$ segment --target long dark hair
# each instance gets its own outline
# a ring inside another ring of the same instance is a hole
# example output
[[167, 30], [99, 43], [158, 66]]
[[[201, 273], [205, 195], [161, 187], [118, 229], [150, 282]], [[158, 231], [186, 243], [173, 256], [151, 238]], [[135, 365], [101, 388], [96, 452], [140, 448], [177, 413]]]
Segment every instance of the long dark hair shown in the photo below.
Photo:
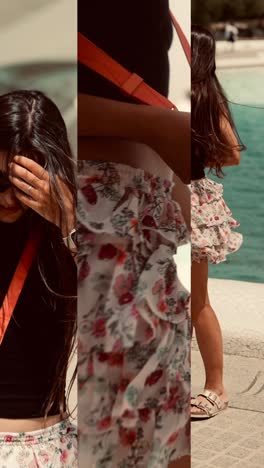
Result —
[[216, 75], [216, 68], [215, 59], [216, 45], [214, 36], [210, 31], [202, 26], [196, 25], [192, 25], [191, 32], [191, 50], [192, 54], [191, 77], [191, 98], [192, 156], [204, 167], [210, 167], [213, 172], [218, 176], [223, 176], [222, 168], [228, 156], [232, 154], [234, 147], [227, 142], [221, 126], [223, 119], [227, 120], [230, 124], [240, 143], [236, 146], [240, 151], [246, 148], [241, 143], [228, 105], [228, 101], [221, 85]]
[[[56, 363], [48, 397], [44, 405], [43, 411], [46, 417], [55, 403], [59, 401], [61, 416], [65, 411], [66, 406], [65, 395], [65, 383], [69, 360], [74, 348], [76, 329], [76, 300], [77, 290], [75, 265], [70, 253], [63, 243], [61, 227], [67, 225], [67, 219], [65, 205], [56, 177], [60, 177], [68, 187], [72, 195], [74, 207], [76, 203], [76, 190], [74, 161], [67, 135], [66, 126], [58, 108], [49, 98], [39, 91], [16, 91], [0, 96], [0, 148], [7, 156], [7, 163], [11, 162], [15, 155], [23, 155], [36, 161], [48, 171], [50, 179], [50, 191], [59, 203], [60, 215], [60, 227], [56, 226], [43, 218], [31, 209], [26, 213], [30, 229], [38, 224], [43, 234], [43, 239], [37, 255], [37, 265], [40, 276], [46, 287], [49, 306], [55, 309], [58, 301], [63, 301], [64, 314], [63, 325], [64, 335], [63, 339], [64, 349], [60, 356], [56, 356]], [[69, 387], [70, 389], [75, 378], [76, 370]], [[55, 287], [52, 279], [56, 276]]]

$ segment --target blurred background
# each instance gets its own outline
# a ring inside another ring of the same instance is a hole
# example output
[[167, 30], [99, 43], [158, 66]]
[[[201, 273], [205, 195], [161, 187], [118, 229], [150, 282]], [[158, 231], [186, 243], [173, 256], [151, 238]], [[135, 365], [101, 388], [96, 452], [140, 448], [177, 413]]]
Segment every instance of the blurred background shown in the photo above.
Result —
[[[172, 102], [176, 104], [177, 108], [181, 111], [190, 111], [190, 96], [191, 82], [190, 67], [185, 56], [176, 33], [174, 31], [174, 38], [172, 46], [170, 50], [170, 94], [169, 96]], [[191, 0], [186, 0], [183, 2], [178, 2], [174, 0], [170, 0], [170, 7], [175, 17], [179, 23], [189, 41], [190, 41], [191, 4]], [[179, 248], [175, 258], [180, 279], [186, 288], [190, 291], [190, 244], [188, 244]]]
[[[217, 53], [216, 58], [217, 74], [230, 102], [232, 112], [241, 140], [247, 147], [247, 151], [242, 153], [240, 166], [227, 168], [223, 171], [227, 176], [222, 180], [224, 187], [224, 196], [233, 213], [234, 218], [240, 221], [241, 225], [240, 230], [243, 234], [244, 240], [243, 246], [237, 253], [230, 255], [226, 262], [217, 266], [213, 265], [210, 270], [210, 277], [260, 283], [264, 283], [264, 253], [263, 246], [264, 218], [263, 214], [264, 198], [263, 181], [264, 169], [263, 146], [264, 120], [264, 0], [241, 0], [237, 2], [231, 2], [224, 0], [192, 0], [192, 22], [208, 26], [215, 34], [217, 41]], [[234, 27], [234, 40], [230, 41], [228, 34], [229, 29]]]
[[225, 23], [235, 21], [238, 28], [240, 37], [253, 38], [264, 38], [264, 0], [240, 0], [237, 2], [231, 2], [228, 0], [192, 0], [192, 22], [205, 25], [211, 25], [214, 30], [216, 31], [218, 39], [225, 39]]
[[77, 75], [76, 66], [77, 38], [76, 34], [77, 24], [77, 2], [70, 0], [8, 0], [8, 2], [0, 2], [0, 94], [17, 89], [36, 89], [42, 91], [55, 101], [63, 114], [68, 127], [70, 139], [74, 153], [76, 154], [76, 107]]
[[[174, 38], [172, 46], [170, 50], [170, 70], [171, 74], [170, 79], [170, 95], [171, 99], [181, 111], [190, 111], [190, 67], [184, 54], [180, 43], [176, 33], [174, 31]], [[182, 2], [177, 2], [174, 0], [170, 0], [170, 8], [180, 25], [188, 40], [190, 40], [190, 27], [191, 5], [191, 1], [189, 0]]]
[[[0, 94], [19, 89], [35, 89], [44, 92], [57, 104], [63, 115], [68, 129], [70, 142], [75, 156], [77, 152], [77, 110], [76, 106], [77, 84], [77, 33], [77, 2], [70, 0], [9, 0], [5, 2], [0, 2]], [[75, 385], [71, 393], [70, 403], [71, 411], [75, 408], [77, 400], [77, 390]], [[74, 357], [69, 370], [69, 378], [71, 377], [76, 361]]]

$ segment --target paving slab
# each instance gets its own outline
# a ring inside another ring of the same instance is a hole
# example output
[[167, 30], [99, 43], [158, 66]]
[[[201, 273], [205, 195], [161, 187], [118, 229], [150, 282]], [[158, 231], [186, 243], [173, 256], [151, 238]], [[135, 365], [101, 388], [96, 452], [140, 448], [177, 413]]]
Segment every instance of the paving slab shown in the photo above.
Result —
[[[208, 420], [192, 422], [192, 468], [227, 468], [231, 467], [240, 468], [263, 468], [264, 464], [264, 446], [263, 442], [264, 430], [264, 414], [240, 409], [230, 408], [228, 410], [214, 418]], [[256, 425], [256, 420], [261, 423]]]

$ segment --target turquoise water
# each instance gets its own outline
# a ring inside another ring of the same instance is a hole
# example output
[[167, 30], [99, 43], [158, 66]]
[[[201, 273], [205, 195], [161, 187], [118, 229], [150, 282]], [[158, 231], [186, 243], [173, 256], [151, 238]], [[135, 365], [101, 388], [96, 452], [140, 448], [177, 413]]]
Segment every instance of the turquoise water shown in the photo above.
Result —
[[[224, 169], [226, 176], [222, 182], [224, 186], [224, 198], [233, 213], [233, 217], [241, 223], [239, 230], [244, 235], [244, 241], [241, 249], [237, 252], [228, 256], [227, 262], [210, 266], [210, 277], [263, 283], [264, 279], [264, 250], [263, 245], [264, 235], [264, 109], [260, 110], [232, 105], [232, 113], [242, 141], [247, 147], [247, 151], [241, 153], [241, 162], [239, 166]], [[217, 74], [230, 100], [239, 103], [264, 107], [264, 70], [256, 68], [249, 69], [241, 68], [242, 69], [224, 70]]]

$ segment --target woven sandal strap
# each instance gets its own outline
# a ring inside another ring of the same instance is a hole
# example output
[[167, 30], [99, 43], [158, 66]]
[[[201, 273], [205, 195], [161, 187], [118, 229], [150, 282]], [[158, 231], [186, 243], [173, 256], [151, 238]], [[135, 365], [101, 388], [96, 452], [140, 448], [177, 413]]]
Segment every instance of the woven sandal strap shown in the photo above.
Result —
[[202, 402], [198, 403], [198, 402], [196, 403], [191, 403], [191, 406], [197, 408], [202, 411], [208, 416], [210, 416], [212, 412], [213, 407], [211, 408], [210, 409], [207, 405], [206, 407]]
[[201, 396], [205, 398], [212, 406], [216, 406], [220, 411], [221, 407], [222, 409], [223, 403], [219, 397], [216, 393], [211, 391], [206, 390], [204, 392], [198, 393], [200, 394], [197, 396]]

